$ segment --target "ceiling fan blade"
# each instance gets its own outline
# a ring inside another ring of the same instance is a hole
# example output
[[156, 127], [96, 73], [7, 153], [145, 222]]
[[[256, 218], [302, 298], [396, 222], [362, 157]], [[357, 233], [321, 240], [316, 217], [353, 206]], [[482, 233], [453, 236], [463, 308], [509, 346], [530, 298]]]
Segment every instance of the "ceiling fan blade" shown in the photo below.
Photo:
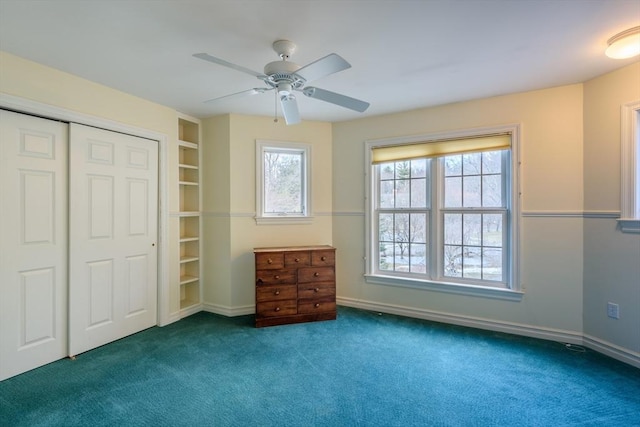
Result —
[[193, 55], [194, 57], [210, 62], [240, 71], [251, 75], [261, 79], [268, 78], [263, 73], [259, 73], [244, 67], [237, 65], [216, 57], [210, 55], [206, 53], [198, 53]]
[[338, 55], [334, 53], [332, 53], [305, 66], [296, 71], [295, 74], [301, 77], [307, 82], [315, 80], [343, 70], [350, 68], [351, 66], [348, 62]]
[[296, 124], [300, 122], [300, 117], [296, 99], [295, 100], [295, 96], [288, 94], [290, 95], [281, 95], [280, 98], [283, 115], [287, 124], [287, 125], [291, 125]]
[[317, 99], [338, 105], [358, 112], [363, 112], [371, 105], [367, 102], [326, 90], [314, 87], [305, 87], [302, 92], [308, 97]]
[[204, 103], [209, 103], [224, 99], [233, 97], [238, 98], [259, 94], [263, 93], [270, 90], [273, 90], [273, 88], [253, 88], [247, 90], [226, 95], [220, 97], [214, 98], [204, 101]]

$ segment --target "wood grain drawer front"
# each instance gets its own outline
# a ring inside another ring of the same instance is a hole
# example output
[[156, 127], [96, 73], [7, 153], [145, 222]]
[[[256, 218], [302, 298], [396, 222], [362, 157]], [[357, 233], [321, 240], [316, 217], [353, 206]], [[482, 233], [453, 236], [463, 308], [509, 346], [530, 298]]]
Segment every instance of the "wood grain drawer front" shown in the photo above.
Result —
[[284, 268], [284, 253], [280, 252], [275, 252], [271, 253], [268, 252], [264, 253], [257, 253], [255, 259], [256, 266], [256, 270], [275, 269], [280, 269]]
[[275, 301], [261, 302], [256, 303], [256, 312], [257, 316], [262, 317], [271, 317], [280, 316], [293, 315], [297, 314], [297, 301], [294, 299], [290, 300]]
[[298, 313], [303, 314], [307, 314], [319, 312], [330, 312], [336, 310], [336, 304], [334, 300], [327, 300], [323, 301], [319, 301], [299, 302], [298, 307]]
[[335, 251], [331, 250], [320, 250], [318, 251], [313, 251], [311, 254], [311, 265], [316, 266], [335, 266]]
[[292, 300], [297, 298], [297, 289], [296, 285], [283, 285], [281, 286], [258, 286], [256, 289], [256, 302], [272, 301], [287, 300]]
[[298, 270], [298, 282], [301, 283], [328, 282], [335, 282], [335, 271], [333, 267], [312, 267], [310, 268], [302, 268]]
[[258, 286], [263, 285], [288, 284], [296, 284], [296, 270], [257, 270], [256, 273], [256, 283]]
[[296, 268], [302, 266], [307, 266], [311, 265], [311, 257], [308, 251], [302, 252], [289, 252], [285, 253], [285, 268]]
[[328, 297], [331, 298], [335, 298], [336, 293], [335, 284], [333, 283], [320, 283], [316, 284], [304, 284], [298, 285], [298, 299], [320, 299]]

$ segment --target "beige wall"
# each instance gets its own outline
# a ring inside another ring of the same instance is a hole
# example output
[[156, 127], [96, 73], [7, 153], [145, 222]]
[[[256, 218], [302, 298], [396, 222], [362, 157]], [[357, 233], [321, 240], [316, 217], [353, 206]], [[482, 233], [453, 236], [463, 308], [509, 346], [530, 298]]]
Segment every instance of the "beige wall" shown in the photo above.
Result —
[[[640, 352], [640, 262], [640, 240], [637, 235], [619, 233], [614, 219], [597, 217], [589, 212], [617, 212], [620, 208], [620, 104], [640, 99], [640, 62], [585, 83], [332, 124], [306, 121], [292, 127], [268, 118], [227, 115], [203, 120], [202, 156], [204, 301], [206, 309], [234, 315], [253, 311], [253, 247], [304, 244], [332, 244], [338, 248], [338, 297], [426, 313], [513, 325], [523, 329], [581, 335], [630, 351]], [[517, 302], [368, 284], [364, 283], [364, 140], [514, 123], [521, 124], [522, 253], [521, 273], [525, 296]], [[163, 134], [169, 138], [167, 169], [169, 188], [169, 217], [171, 312], [179, 311], [178, 260], [177, 114], [174, 110], [5, 53], [0, 52], [0, 92]], [[313, 207], [315, 218], [312, 225], [260, 226], [255, 224], [255, 139], [307, 142], [313, 145]], [[621, 319], [613, 320], [606, 317], [606, 301], [620, 303]]]
[[[205, 247], [204, 262], [205, 292], [204, 299], [205, 307], [221, 313], [233, 314], [252, 313], [254, 308], [254, 247], [320, 244], [332, 244], [332, 165], [331, 123], [304, 121], [297, 125], [287, 127], [282, 119], [275, 124], [272, 118], [237, 115], [233, 114], [203, 120], [204, 175], [203, 184], [204, 193]], [[312, 145], [311, 166], [312, 206], [314, 218], [312, 224], [298, 225], [257, 225], [254, 218], [256, 209], [255, 143], [257, 139], [308, 143]], [[224, 173], [209, 170], [214, 165], [221, 168]], [[223, 272], [222, 278], [218, 274], [219, 270]]]
[[[347, 300], [398, 307], [412, 312], [456, 318], [475, 319], [486, 323], [527, 325], [538, 330], [579, 335], [582, 330], [582, 221], [580, 214], [583, 205], [582, 124], [582, 84], [568, 86], [473, 101], [348, 122], [333, 123], [334, 158], [334, 245], [338, 250], [338, 297]], [[510, 301], [364, 283], [364, 278], [364, 144], [365, 140], [514, 123], [520, 124], [522, 129], [521, 148], [522, 231], [521, 274], [525, 294], [520, 302]]]
[[[166, 135], [168, 143], [167, 169], [169, 188], [169, 212], [178, 211], [177, 158], [177, 115], [174, 110], [54, 69], [0, 51], [0, 93], [10, 95], [87, 115]], [[170, 296], [170, 313], [179, 311], [178, 262], [178, 219], [173, 216], [169, 218], [170, 274], [172, 286]]]
[[[624, 233], [618, 230], [615, 219], [595, 217], [585, 219], [584, 230], [584, 262], [584, 332], [587, 336], [640, 353], [640, 235]], [[628, 66], [584, 83], [584, 116], [585, 212], [615, 212], [621, 209], [620, 195], [621, 155], [620, 149], [621, 105], [640, 100], [640, 61]], [[608, 302], [619, 303], [620, 319], [607, 318], [606, 306]]]

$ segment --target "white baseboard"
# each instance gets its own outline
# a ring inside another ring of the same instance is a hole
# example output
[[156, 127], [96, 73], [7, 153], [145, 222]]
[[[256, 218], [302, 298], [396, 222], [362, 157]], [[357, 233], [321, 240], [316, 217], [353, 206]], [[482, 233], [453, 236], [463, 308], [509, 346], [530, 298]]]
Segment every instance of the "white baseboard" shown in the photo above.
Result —
[[336, 302], [340, 305], [373, 311], [458, 325], [543, 339], [559, 342], [581, 345], [640, 369], [640, 353], [613, 344], [589, 335], [584, 335], [579, 332], [537, 327], [529, 325], [510, 323], [440, 312], [361, 300], [342, 297], [338, 297]]
[[640, 368], [640, 352], [635, 352], [600, 339], [589, 335], [584, 335], [583, 340], [584, 346], [613, 358], [631, 365], [637, 368]]
[[[336, 297], [337, 305], [372, 311], [457, 325], [542, 339], [559, 342], [581, 345], [640, 369], [640, 353], [618, 346], [595, 337], [572, 331], [541, 327], [493, 320], [401, 306], [343, 297]], [[204, 303], [200, 306], [194, 307], [194, 313], [200, 310], [230, 317], [255, 314], [255, 305], [232, 307], [209, 303]], [[189, 314], [179, 312], [182, 317]]]
[[199, 312], [203, 310], [203, 308], [202, 304], [197, 304], [193, 305], [188, 307], [188, 308], [180, 310], [179, 314], [180, 318], [188, 317], [189, 316]]
[[587, 336], [577, 332], [547, 328], [536, 327], [528, 325], [502, 322], [427, 310], [374, 302], [342, 297], [338, 297], [336, 302], [340, 305], [373, 311], [458, 325], [536, 338], [544, 339], [558, 342], [582, 345], [593, 350], [636, 367], [640, 367], [640, 353], [635, 352], [615, 345], [591, 336]]
[[229, 317], [233, 317], [245, 315], [254, 314], [255, 312], [255, 305], [251, 305], [236, 307], [223, 306], [223, 305], [208, 303], [202, 303], [202, 310], [208, 312], [225, 316]]

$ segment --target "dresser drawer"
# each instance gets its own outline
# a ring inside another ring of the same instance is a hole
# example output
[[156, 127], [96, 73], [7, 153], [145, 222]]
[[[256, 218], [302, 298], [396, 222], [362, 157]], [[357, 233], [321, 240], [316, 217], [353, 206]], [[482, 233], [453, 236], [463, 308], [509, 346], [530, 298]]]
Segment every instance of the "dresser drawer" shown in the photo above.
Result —
[[305, 302], [300, 301], [298, 304], [298, 313], [303, 314], [307, 314], [319, 312], [330, 312], [336, 310], [336, 305], [335, 300], [326, 300], [324, 301], [303, 301]]
[[296, 268], [300, 266], [309, 266], [311, 263], [311, 257], [308, 251], [302, 252], [289, 252], [285, 253], [285, 257], [284, 262], [286, 268]]
[[297, 314], [297, 301], [294, 299], [290, 300], [275, 301], [261, 302], [256, 303], [256, 315], [259, 317], [271, 317], [280, 316], [293, 315]]
[[335, 251], [331, 250], [319, 250], [312, 252], [311, 257], [311, 266], [335, 266]]
[[274, 286], [258, 286], [256, 289], [256, 301], [258, 302], [271, 301], [293, 299], [297, 299], [297, 289], [296, 285], [278, 285]]
[[298, 299], [320, 299], [326, 297], [335, 298], [336, 293], [335, 284], [332, 282], [328, 283], [308, 284], [302, 284], [298, 285]]
[[326, 282], [335, 282], [335, 271], [333, 267], [310, 267], [308, 268], [302, 268], [298, 270], [298, 282], [301, 283]]
[[258, 286], [263, 285], [286, 284], [292, 284], [296, 283], [296, 270], [257, 270], [256, 273], [256, 283]]
[[256, 270], [275, 269], [280, 269], [284, 268], [284, 253], [280, 252], [265, 252], [263, 253], [256, 253], [255, 258]]

